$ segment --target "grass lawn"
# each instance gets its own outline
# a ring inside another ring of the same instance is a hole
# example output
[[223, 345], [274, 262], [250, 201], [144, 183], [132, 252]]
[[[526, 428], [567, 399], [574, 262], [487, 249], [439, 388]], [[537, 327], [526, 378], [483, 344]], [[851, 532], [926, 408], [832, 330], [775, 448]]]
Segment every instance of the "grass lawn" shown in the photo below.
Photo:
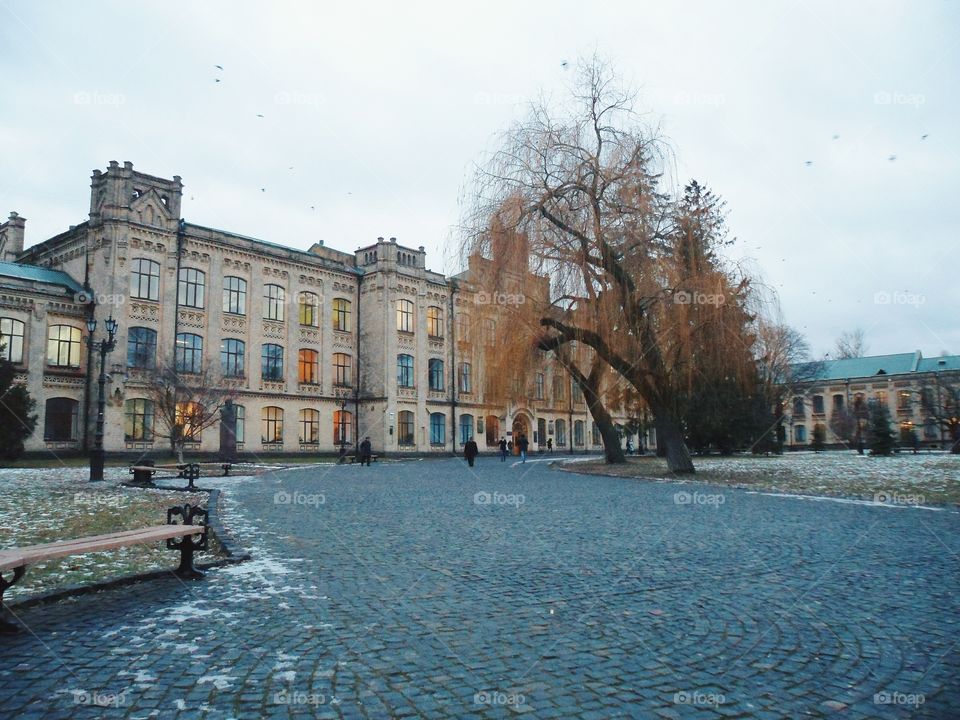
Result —
[[667, 468], [665, 460], [651, 456], [629, 457], [627, 465], [607, 465], [601, 460], [565, 464], [561, 469], [575, 473], [600, 474], [644, 479], [699, 482], [777, 492], [831, 496], [914, 504], [935, 505], [960, 503], [960, 456], [941, 453], [900, 454], [890, 457], [861, 456], [849, 451], [827, 451], [820, 453], [802, 452], [773, 456], [694, 457], [696, 472], [693, 476], [674, 476]]

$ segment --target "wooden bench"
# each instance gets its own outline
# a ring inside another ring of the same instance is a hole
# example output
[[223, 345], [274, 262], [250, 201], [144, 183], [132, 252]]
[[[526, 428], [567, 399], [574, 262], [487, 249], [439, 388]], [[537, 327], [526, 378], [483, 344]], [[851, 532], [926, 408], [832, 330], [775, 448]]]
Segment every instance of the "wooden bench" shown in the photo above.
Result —
[[[352, 454], [342, 456], [347, 459], [348, 459], [350, 464], [354, 464], [359, 456]], [[379, 455], [373, 454], [370, 455], [371, 462], [377, 461]]]
[[[204, 508], [188, 505], [171, 507], [167, 512], [167, 524], [30, 546], [0, 550], [0, 609], [4, 592], [23, 577], [28, 566], [44, 561], [69, 556], [112, 550], [124, 547], [161, 541], [166, 541], [168, 549], [179, 549], [181, 553], [180, 564], [173, 574], [184, 580], [201, 579], [205, 575], [193, 566], [194, 551], [208, 549], [207, 512]], [[5, 620], [0, 615], [0, 634], [11, 634], [19, 631], [18, 625]], [[4, 573], [13, 570], [13, 577], [9, 581], [4, 577]]]
[[188, 480], [188, 488], [195, 489], [194, 481], [200, 477], [202, 466], [217, 466], [221, 468], [223, 476], [229, 476], [232, 467], [232, 463], [185, 463], [172, 465], [133, 465], [129, 467], [129, 471], [134, 477], [134, 483], [152, 482], [156, 473], [160, 470], [178, 470], [177, 478], [184, 478]]

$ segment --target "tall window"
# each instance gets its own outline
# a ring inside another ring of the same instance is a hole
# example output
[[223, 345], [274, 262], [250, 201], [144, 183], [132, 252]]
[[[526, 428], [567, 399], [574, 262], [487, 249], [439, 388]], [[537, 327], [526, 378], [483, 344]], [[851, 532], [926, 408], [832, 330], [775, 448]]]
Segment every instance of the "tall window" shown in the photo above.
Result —
[[834, 394], [833, 397], [833, 412], [843, 411], [845, 399], [843, 394]]
[[284, 372], [283, 369], [283, 350], [282, 346], [268, 343], [262, 346], [261, 363], [262, 375], [262, 379], [267, 380], [282, 380]]
[[814, 414], [824, 414], [824, 399], [822, 395], [814, 395], [812, 399], [812, 404], [813, 408], [812, 410]]
[[182, 306], [197, 308], [204, 308], [205, 273], [195, 268], [181, 268], [179, 272], [178, 293], [178, 304]]
[[235, 430], [235, 439], [238, 444], [245, 442], [245, 407], [242, 405], [234, 405], [236, 423]]
[[67, 398], [49, 398], [45, 404], [44, 431], [44, 441], [72, 441], [78, 439], [78, 413], [79, 403], [75, 400]]
[[335, 386], [341, 386], [348, 387], [352, 385], [351, 360], [351, 356], [344, 353], [333, 353], [333, 359], [334, 381]]
[[15, 364], [20, 364], [23, 360], [23, 355], [24, 333], [25, 325], [22, 321], [11, 318], [3, 317], [0, 320], [0, 358], [4, 359]]
[[130, 298], [134, 298], [157, 301], [159, 298], [160, 266], [158, 262], [143, 258], [135, 258], [131, 264]]
[[320, 415], [318, 411], [313, 409], [304, 409], [299, 411], [300, 438], [300, 442], [306, 444], [314, 444], [319, 443]]
[[221, 366], [222, 372], [225, 377], [243, 377], [245, 373], [245, 343], [239, 339], [225, 338], [221, 344]]
[[200, 373], [202, 368], [203, 338], [198, 335], [187, 333], [181, 333], [176, 336], [175, 357], [175, 364], [177, 372], [192, 373]]
[[334, 331], [351, 332], [351, 305], [350, 301], [340, 298], [333, 299], [333, 327]]
[[596, 422], [591, 422], [591, 428], [592, 444], [596, 446], [602, 444], [602, 438], [599, 427]]
[[492, 346], [496, 344], [496, 320], [489, 318], [484, 320], [484, 342], [486, 346]]
[[245, 315], [247, 288], [247, 283], [244, 279], [233, 276], [228, 276], [224, 278], [223, 293], [223, 312], [235, 314]]
[[48, 335], [47, 361], [49, 365], [59, 367], [79, 367], [81, 354], [81, 331], [77, 328], [65, 325], [54, 325], [49, 328]]
[[398, 445], [414, 445], [414, 414], [410, 411], [400, 411], [398, 414]]
[[561, 419], [555, 421], [555, 428], [556, 446], [566, 446], [566, 422]]
[[413, 356], [406, 354], [400, 354], [397, 358], [397, 381], [399, 387], [411, 388], [414, 387], [414, 365]]
[[300, 383], [315, 384], [319, 382], [319, 352], [309, 349], [300, 349], [298, 355], [298, 378]]
[[460, 416], [459, 424], [460, 436], [460, 443], [463, 444], [474, 438], [474, 417], [468, 413]]
[[429, 386], [430, 390], [441, 391], [444, 389], [444, 363], [442, 359], [432, 358], [428, 362]]
[[802, 396], [797, 396], [793, 398], [792, 405], [792, 415], [796, 417], [803, 417], [805, 413], [804, 400]]
[[338, 446], [351, 444], [353, 435], [353, 417], [351, 412], [346, 410], [336, 410], [334, 413], [334, 444]]
[[544, 399], [544, 373], [537, 373], [535, 377], [534, 389], [535, 391], [535, 399], [540, 400]]
[[283, 444], [283, 410], [279, 407], [269, 406], [262, 409], [262, 444]]
[[155, 367], [157, 335], [155, 330], [143, 327], [130, 327], [128, 333], [127, 356], [127, 367], [134, 368], [149, 369]]
[[299, 294], [298, 309], [299, 307], [299, 323], [304, 326], [319, 327], [319, 300], [317, 295], [311, 292], [304, 291]]
[[464, 362], [459, 364], [458, 373], [458, 379], [459, 391], [462, 393], [472, 393], [472, 367], [470, 363]]
[[148, 442], [153, 441], [154, 421], [154, 405], [151, 400], [138, 398], [125, 400], [125, 425], [124, 432], [126, 441], [141, 441]]
[[581, 420], [576, 420], [574, 423], [574, 445], [579, 446], [584, 446], [584, 422]]
[[263, 306], [265, 319], [279, 321], [284, 321], [285, 290], [283, 287], [273, 284], [268, 284], [264, 286], [264, 297]]
[[414, 305], [411, 300], [397, 300], [396, 310], [397, 320], [397, 330], [404, 332], [414, 332]]
[[203, 407], [198, 402], [180, 402], [175, 405], [175, 429], [181, 439], [187, 442], [200, 442], [204, 417]]
[[565, 395], [565, 383], [563, 377], [555, 376], [553, 379], [553, 394], [555, 402], [564, 400]]
[[427, 308], [427, 322], [428, 336], [436, 338], [443, 338], [443, 311], [440, 307], [432, 306]]
[[806, 443], [806, 427], [802, 425], [796, 425], [794, 429], [794, 438], [796, 443]]
[[571, 388], [572, 398], [574, 402], [579, 403], [583, 403], [583, 395], [582, 390], [577, 382], [571, 379]]
[[457, 327], [457, 339], [462, 342], [468, 342], [470, 334], [470, 316], [466, 313], [460, 313], [456, 315]]
[[906, 391], [899, 391], [897, 399], [897, 405], [898, 409], [902, 410], [909, 409], [911, 404], [911, 394]]
[[445, 416], [443, 413], [432, 413], [430, 416], [430, 441], [431, 445], [441, 445], [445, 444], [445, 431], [446, 427]]

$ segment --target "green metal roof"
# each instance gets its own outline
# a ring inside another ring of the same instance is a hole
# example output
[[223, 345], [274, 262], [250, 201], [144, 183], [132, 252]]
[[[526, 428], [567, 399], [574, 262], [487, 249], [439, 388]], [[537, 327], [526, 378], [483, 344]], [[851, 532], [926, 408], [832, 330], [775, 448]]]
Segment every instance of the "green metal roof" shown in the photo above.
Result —
[[7, 262], [0, 262], [0, 277], [11, 277], [54, 285], [61, 286], [74, 293], [82, 291], [82, 286], [66, 272], [37, 266]]
[[960, 369], [960, 356], [955, 355], [935, 358], [923, 358], [919, 351], [916, 352], [833, 360], [824, 360], [811, 363], [804, 363], [795, 367], [796, 375], [810, 382], [872, 377], [877, 376], [909, 374], [915, 372], [932, 372], [938, 370], [951, 370]]

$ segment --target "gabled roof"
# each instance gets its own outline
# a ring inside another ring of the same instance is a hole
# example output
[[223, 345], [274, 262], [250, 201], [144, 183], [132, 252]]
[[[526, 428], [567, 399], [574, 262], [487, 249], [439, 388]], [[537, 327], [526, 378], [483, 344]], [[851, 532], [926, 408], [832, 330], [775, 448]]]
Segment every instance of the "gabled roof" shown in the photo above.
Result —
[[5, 262], [0, 262], [0, 277], [9, 277], [63, 287], [70, 292], [74, 293], [82, 291], [82, 286], [68, 274], [62, 271], [33, 265]]

